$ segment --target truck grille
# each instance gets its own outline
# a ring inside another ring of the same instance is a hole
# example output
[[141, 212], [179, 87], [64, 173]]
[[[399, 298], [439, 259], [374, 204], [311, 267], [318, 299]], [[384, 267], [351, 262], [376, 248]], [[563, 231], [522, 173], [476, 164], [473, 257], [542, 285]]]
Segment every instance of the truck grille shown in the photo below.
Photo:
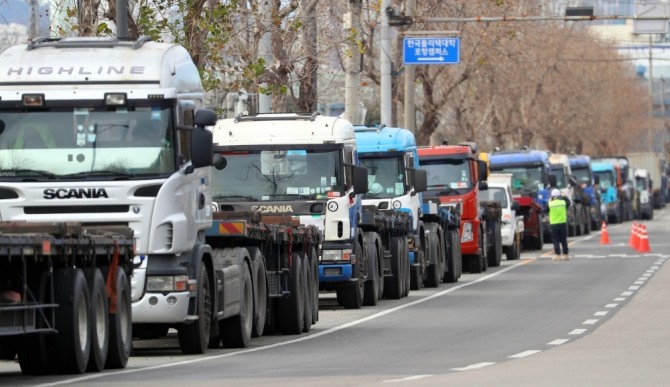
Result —
[[30, 206], [24, 207], [24, 213], [28, 215], [57, 214], [66, 214], [97, 213], [128, 213], [130, 206], [128, 205], [98, 205], [96, 206]]

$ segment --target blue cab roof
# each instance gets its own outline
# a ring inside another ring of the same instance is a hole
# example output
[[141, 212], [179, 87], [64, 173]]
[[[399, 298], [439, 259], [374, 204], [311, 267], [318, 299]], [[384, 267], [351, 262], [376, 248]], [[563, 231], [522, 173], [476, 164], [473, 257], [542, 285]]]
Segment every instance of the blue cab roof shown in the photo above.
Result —
[[489, 161], [492, 168], [498, 165], [521, 165], [531, 163], [548, 163], [549, 158], [549, 154], [547, 151], [539, 150], [510, 150], [506, 151], [502, 151], [494, 152], [489, 155]]
[[591, 159], [589, 156], [585, 155], [569, 155], [569, 161], [571, 168], [578, 167], [586, 167], [591, 165]]
[[354, 126], [356, 142], [358, 153], [370, 153], [394, 151], [402, 152], [407, 151], [416, 151], [416, 142], [413, 133], [407, 129], [401, 128], [388, 127], [384, 126], [380, 128], [378, 127]]

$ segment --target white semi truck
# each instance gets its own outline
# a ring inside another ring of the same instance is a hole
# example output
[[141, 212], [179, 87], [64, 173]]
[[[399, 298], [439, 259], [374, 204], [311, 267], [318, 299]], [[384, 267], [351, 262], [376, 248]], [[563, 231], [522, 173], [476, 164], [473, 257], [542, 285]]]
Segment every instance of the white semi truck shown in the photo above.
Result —
[[[210, 173], [212, 162], [211, 133], [204, 128], [217, 120], [213, 111], [203, 110], [203, 94], [199, 74], [188, 52], [179, 45], [153, 42], [145, 36], [133, 41], [114, 38], [39, 38], [27, 44], [7, 48], [0, 52], [0, 210], [1, 221], [34, 223], [75, 222], [84, 230], [122, 228], [131, 229], [135, 252], [125, 261], [121, 258], [118, 278], [110, 278], [110, 265], [106, 260], [78, 261], [64, 259], [51, 265], [56, 272], [54, 295], [45, 294], [43, 282], [27, 285], [34, 298], [55, 297], [55, 324], [30, 334], [40, 343], [18, 357], [26, 373], [75, 372], [125, 366], [130, 353], [134, 328], [141, 334], [168, 326], [177, 327], [183, 351], [194, 353], [202, 352], [208, 344], [212, 313], [203, 301], [202, 284], [214, 280], [211, 270], [211, 249], [205, 242], [205, 232], [212, 224]], [[98, 289], [113, 285], [120, 290], [111, 297]], [[0, 275], [4, 284], [13, 280], [4, 269]], [[81, 301], [72, 307], [68, 294]], [[95, 318], [109, 313], [109, 319]], [[49, 233], [57, 239], [63, 235]]]
[[483, 191], [482, 195], [486, 200], [499, 202], [502, 212], [502, 222], [501, 233], [503, 250], [508, 260], [515, 260], [520, 258], [521, 247], [521, 240], [524, 229], [524, 220], [523, 215], [516, 215], [520, 213], [520, 206], [518, 202], [514, 200], [514, 196], [512, 192], [512, 181], [513, 175], [505, 173], [494, 173], [489, 175], [487, 181], [488, 189]]

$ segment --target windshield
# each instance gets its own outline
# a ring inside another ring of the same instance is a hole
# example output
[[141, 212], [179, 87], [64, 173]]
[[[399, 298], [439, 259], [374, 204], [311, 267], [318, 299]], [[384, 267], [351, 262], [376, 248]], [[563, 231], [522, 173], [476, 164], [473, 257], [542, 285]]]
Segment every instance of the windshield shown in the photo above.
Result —
[[598, 176], [601, 190], [605, 190], [611, 187], [615, 186], [613, 173], [609, 171], [604, 171], [600, 172], [595, 172], [595, 176]]
[[240, 153], [223, 153], [228, 165], [222, 170], [213, 169], [213, 197], [219, 201], [284, 201], [289, 200], [322, 199], [344, 195], [343, 182], [343, 162], [341, 150], [274, 150], [270, 151], [256, 151]]
[[376, 158], [360, 158], [362, 165], [368, 168], [368, 185], [369, 191], [363, 196], [366, 198], [391, 198], [404, 195], [406, 192], [404, 181], [404, 177], [403, 156], [398, 157]]
[[489, 186], [487, 190], [480, 191], [483, 200], [491, 201], [495, 201], [499, 202], [502, 208], [508, 208], [508, 203], [507, 196], [504, 188], [498, 187], [493, 187]]
[[591, 183], [590, 168], [586, 167], [582, 168], [580, 168], [572, 169], [573, 176], [575, 177], [580, 184], [584, 184], [591, 185]]
[[[421, 168], [427, 171], [427, 186], [428, 190], [440, 190], [453, 191], [458, 193], [472, 188], [472, 182], [468, 159], [442, 159], [438, 160], [420, 160]], [[443, 194], [448, 194], [448, 191]]]
[[551, 170], [553, 175], [555, 175], [557, 188], [562, 189], [566, 187], [567, 187], [566, 180], [566, 176], [565, 171], [562, 165], [558, 165], [556, 166], [552, 166]]
[[116, 174], [127, 176], [131, 175], [171, 173], [175, 170], [173, 137], [172, 108], [134, 107], [112, 108], [106, 107], [101, 109], [78, 108], [28, 112], [0, 111], [0, 159], [1, 179], [40, 175], [58, 178], [74, 174], [78, 176]]
[[541, 167], [509, 167], [498, 170], [495, 172], [508, 173], [512, 173], [512, 189], [514, 194], [519, 194], [523, 195], [539, 191], [545, 189], [543, 181], [543, 176]]
[[640, 191], [646, 190], [647, 188], [647, 181], [645, 178], [641, 177], [636, 177], [635, 179], [636, 185], [636, 189]]

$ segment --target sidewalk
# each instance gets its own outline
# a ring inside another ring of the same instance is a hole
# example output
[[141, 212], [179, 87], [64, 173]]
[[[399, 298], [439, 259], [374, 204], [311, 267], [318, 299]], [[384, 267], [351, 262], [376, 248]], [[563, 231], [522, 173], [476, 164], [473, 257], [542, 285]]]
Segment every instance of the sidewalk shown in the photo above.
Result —
[[627, 304], [594, 332], [576, 340], [523, 359], [506, 361], [483, 369], [452, 373], [438, 379], [428, 378], [432, 383], [436, 382], [458, 386], [602, 386], [607, 387], [628, 386], [667, 386], [670, 366], [670, 262], [666, 261]]

